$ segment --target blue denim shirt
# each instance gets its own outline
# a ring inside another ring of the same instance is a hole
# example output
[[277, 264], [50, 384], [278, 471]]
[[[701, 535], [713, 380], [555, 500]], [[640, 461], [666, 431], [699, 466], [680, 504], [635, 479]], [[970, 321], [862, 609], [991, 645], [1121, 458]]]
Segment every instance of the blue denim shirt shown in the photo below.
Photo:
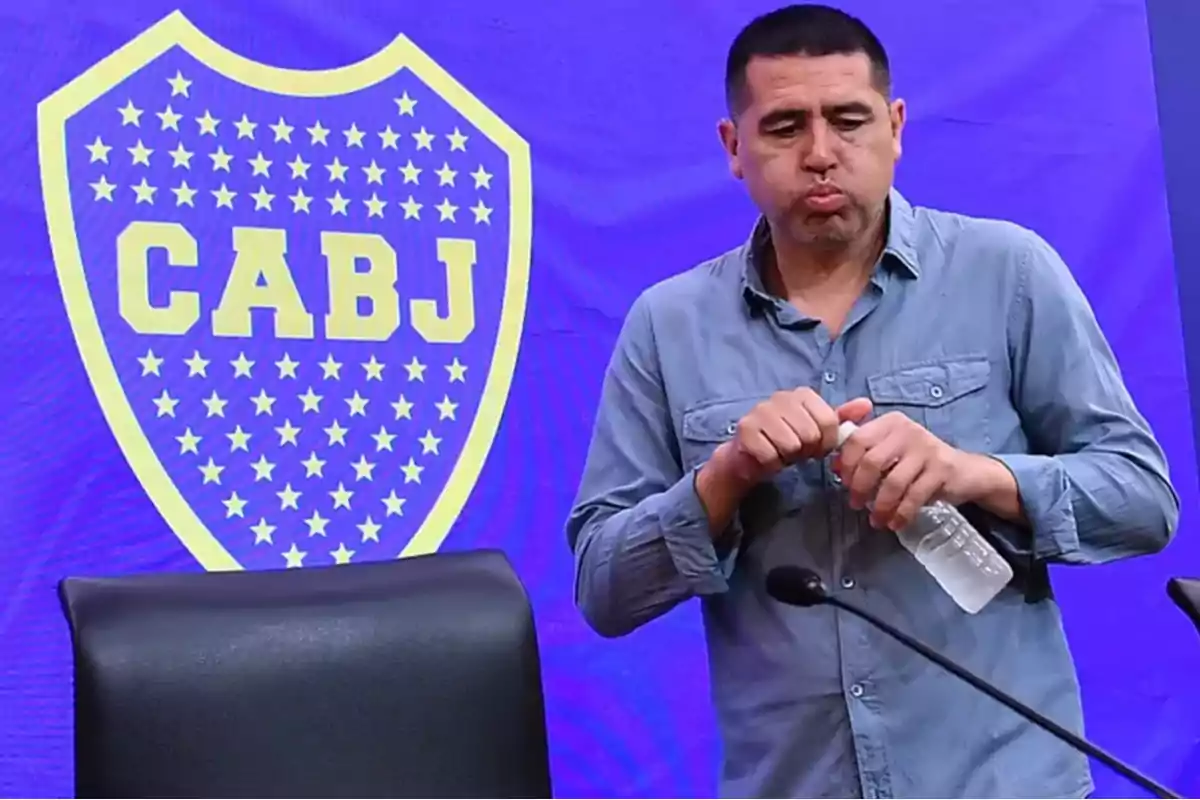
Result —
[[[1083, 730], [1077, 678], [1045, 572], [1047, 563], [1092, 564], [1159, 551], [1174, 534], [1179, 509], [1163, 454], [1123, 384], [1116, 361], [1081, 290], [1058, 255], [1042, 238], [1014, 224], [915, 207], [892, 191], [886, 249], [840, 335], [764, 291], [755, 257], [770, 241], [762, 222], [744, 245], [649, 288], [632, 305], [607, 370], [591, 445], [566, 533], [576, 558], [576, 601], [591, 626], [603, 636], [621, 636], [692, 598], [700, 597], [724, 756], [719, 791], [727, 797], [1080, 797], [1093, 788], [1086, 758], [852, 616], [830, 607], [801, 609], [779, 605], [765, 594], [764, 576], [775, 565], [799, 563], [815, 569], [832, 589], [925, 641], [1077, 733]], [[864, 512], [852, 510], [827, 459], [792, 466], [751, 492], [729, 530], [713, 537], [694, 487], [694, 474], [752, 406], [778, 390], [812, 386], [832, 405], [867, 395], [879, 414], [899, 410], [959, 449], [994, 455], [1011, 468], [1030, 527], [1008, 524], [971, 505], [964, 509], [1016, 568], [1014, 582], [976, 616], [963, 613], [893, 535], [870, 527]]]

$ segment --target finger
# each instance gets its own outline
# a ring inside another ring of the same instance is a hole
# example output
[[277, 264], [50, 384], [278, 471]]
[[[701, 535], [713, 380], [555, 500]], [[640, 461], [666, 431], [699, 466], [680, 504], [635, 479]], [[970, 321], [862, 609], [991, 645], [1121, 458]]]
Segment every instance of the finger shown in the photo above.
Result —
[[913, 522], [921, 508], [931, 503], [942, 488], [944, 480], [937, 471], [926, 470], [911, 484], [889, 520], [884, 521], [887, 527], [893, 531], [900, 531]]
[[911, 486], [923, 473], [925, 466], [921, 459], [910, 456], [905, 457], [884, 475], [874, 498], [870, 521], [872, 526], [878, 528], [886, 528], [896, 512], [899, 505]]
[[815, 430], [815, 438], [811, 440], [806, 440], [806, 452], [809, 457], [822, 457], [834, 450], [837, 446], [839, 417], [837, 412], [822, 398], [814, 392], [799, 396], [800, 404], [812, 422]]
[[903, 456], [906, 439], [899, 430], [887, 435], [883, 440], [866, 450], [853, 466], [849, 475], [843, 475], [843, 480], [851, 494], [850, 502], [852, 508], [860, 509], [873, 497], [885, 473], [897, 465]]
[[886, 438], [896, 428], [895, 419], [888, 416], [884, 416], [865, 423], [851, 434], [842, 444], [839, 449], [841, 476], [846, 481], [853, 473], [866, 453]]
[[801, 438], [784, 417], [778, 409], [769, 409], [762, 416], [758, 423], [761, 433], [765, 436], [775, 449], [782, 464], [787, 465], [796, 460], [803, 446]]
[[[898, 427], [896, 416], [886, 415], [862, 423], [842, 444], [839, 451], [842, 457], [843, 467], [850, 472], [854, 470], [861, 459], [867, 452], [888, 436]], [[843, 474], [844, 479], [848, 476]]]
[[750, 455], [767, 474], [772, 474], [779, 471], [783, 466], [782, 459], [774, 443], [756, 426], [752, 426], [744, 432], [739, 432], [739, 441], [742, 449]]
[[791, 407], [785, 410], [782, 419], [792, 430], [795, 434], [799, 445], [797, 452], [793, 454], [794, 459], [809, 458], [819, 452], [821, 443], [821, 430], [807, 409], [801, 403], [796, 403]]
[[871, 400], [864, 397], [859, 397], [851, 400], [839, 406], [835, 410], [836, 415], [839, 422], [845, 421], [849, 421], [860, 424], [873, 412], [873, 405]]
[[777, 407], [782, 418], [796, 434], [801, 446], [794, 456], [796, 460], [813, 457], [821, 451], [822, 432], [809, 407], [810, 398], [806, 394], [816, 398], [815, 404], [819, 406], [823, 401], [809, 390], [804, 390], [785, 394], [781, 396]]

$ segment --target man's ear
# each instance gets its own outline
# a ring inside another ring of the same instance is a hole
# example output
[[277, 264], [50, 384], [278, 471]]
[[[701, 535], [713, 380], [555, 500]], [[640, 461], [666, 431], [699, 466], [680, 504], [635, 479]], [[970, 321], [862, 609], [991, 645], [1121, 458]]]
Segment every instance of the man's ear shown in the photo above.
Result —
[[731, 174], [740, 181], [743, 175], [739, 157], [739, 144], [736, 125], [731, 119], [722, 119], [718, 125], [718, 134], [726, 154]]
[[902, 152], [902, 135], [906, 120], [906, 102], [902, 99], [897, 99], [890, 104], [889, 113], [893, 139], [894, 158], [898, 161], [901, 156]]

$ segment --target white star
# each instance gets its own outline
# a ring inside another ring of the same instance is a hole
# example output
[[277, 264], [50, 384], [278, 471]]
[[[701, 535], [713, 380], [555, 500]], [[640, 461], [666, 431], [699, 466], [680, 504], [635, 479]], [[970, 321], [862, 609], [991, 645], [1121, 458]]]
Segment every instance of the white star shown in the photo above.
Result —
[[403, 115], [414, 116], [414, 109], [417, 101], [409, 97], [408, 93], [405, 91], [401, 97], [394, 99], [398, 107], [398, 114]]
[[435, 136], [431, 133], [429, 133], [423, 125], [420, 130], [412, 134], [416, 142], [416, 150], [427, 150], [432, 151], [432, 142]]
[[453, 133], [446, 135], [451, 144], [451, 151], [459, 150], [465, 152], [465, 144], [468, 138], [467, 136], [461, 133], [458, 127], [455, 127]]

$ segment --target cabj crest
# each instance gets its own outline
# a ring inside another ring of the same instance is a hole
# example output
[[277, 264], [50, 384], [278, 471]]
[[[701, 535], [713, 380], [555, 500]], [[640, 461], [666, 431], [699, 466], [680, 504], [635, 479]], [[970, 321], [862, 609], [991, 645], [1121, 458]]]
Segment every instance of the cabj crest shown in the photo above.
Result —
[[166, 521], [207, 569], [312, 566], [436, 551], [465, 503], [491, 446], [509, 391], [525, 312], [531, 233], [530, 163], [526, 143], [403, 36], [366, 61], [335, 70], [311, 72], [277, 69], [243, 59], [217, 45], [175, 12], [39, 105], [39, 144], [45, 203], [56, 265], [76, 341], [99, 403], [133, 469]]

